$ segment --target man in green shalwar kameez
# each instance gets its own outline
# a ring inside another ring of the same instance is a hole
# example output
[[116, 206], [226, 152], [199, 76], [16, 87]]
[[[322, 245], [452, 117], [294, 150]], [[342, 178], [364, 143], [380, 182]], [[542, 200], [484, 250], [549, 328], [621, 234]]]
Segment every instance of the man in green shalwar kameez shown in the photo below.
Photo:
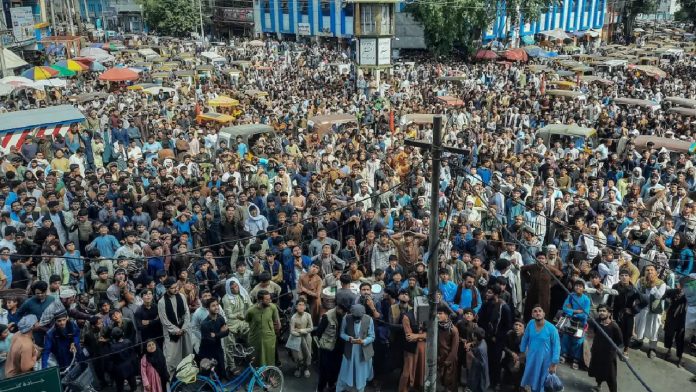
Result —
[[269, 292], [265, 290], [260, 290], [257, 295], [257, 304], [248, 311], [246, 316], [246, 320], [249, 325], [249, 329], [248, 342], [250, 346], [254, 347], [255, 365], [260, 366], [266, 365], [275, 367], [276, 363], [275, 349], [276, 343], [276, 333], [280, 328], [280, 321], [277, 307], [271, 301], [271, 296]]

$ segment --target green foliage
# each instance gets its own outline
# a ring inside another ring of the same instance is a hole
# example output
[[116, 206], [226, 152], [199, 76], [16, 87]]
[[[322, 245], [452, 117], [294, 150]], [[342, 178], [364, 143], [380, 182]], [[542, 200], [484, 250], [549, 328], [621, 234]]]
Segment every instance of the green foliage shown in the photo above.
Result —
[[198, 3], [190, 0], [140, 0], [148, 26], [162, 35], [176, 36], [178, 37], [190, 35], [191, 31], [196, 31], [199, 24], [199, 12]]
[[696, 0], [678, 0], [681, 8], [675, 15], [675, 20], [691, 23], [692, 26], [696, 27]]
[[626, 2], [622, 17], [624, 36], [629, 37], [633, 35], [636, 17], [640, 14], [650, 14], [655, 12], [659, 4], [659, 0], [632, 0], [634, 1], [625, 0]]
[[[421, 23], [424, 29], [425, 40], [430, 50], [439, 55], [449, 54], [456, 48], [462, 48], [469, 51], [473, 51], [476, 41], [481, 38], [483, 30], [495, 19], [497, 10], [503, 3], [495, 0], [433, 0], [425, 1], [421, 0], [408, 5], [406, 10], [412, 14], [415, 20]], [[507, 0], [505, 11], [511, 23], [511, 28], [515, 26], [522, 16], [526, 22], [538, 18], [541, 13], [547, 11], [550, 5], [558, 4], [561, 0]]]
[[480, 37], [480, 32], [495, 17], [495, 8], [478, 0], [452, 0], [445, 2], [437, 1], [419, 1], [408, 5], [406, 9], [413, 15], [415, 20], [421, 23], [424, 29], [425, 40], [429, 49], [436, 54], [443, 55], [450, 54], [455, 47], [468, 47], [473, 40]]

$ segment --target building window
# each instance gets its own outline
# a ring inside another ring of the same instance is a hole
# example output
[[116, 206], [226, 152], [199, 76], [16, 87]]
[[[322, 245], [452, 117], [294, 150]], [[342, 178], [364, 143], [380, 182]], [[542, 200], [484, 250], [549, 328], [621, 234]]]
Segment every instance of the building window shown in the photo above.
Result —
[[370, 34], [387, 35], [391, 34], [391, 5], [373, 4], [361, 4], [360, 10], [361, 30], [361, 34]]
[[345, 16], [348, 17], [353, 17], [354, 15], [354, 5], [352, 4], [345, 4], [345, 7], [343, 8]]
[[289, 2], [288, 0], [284, 0], [282, 1], [281, 2], [281, 12], [286, 14], [289, 13]]
[[376, 22], [376, 15], [372, 14], [376, 10], [376, 6], [374, 5], [363, 4], [360, 8], [360, 28], [362, 34], [375, 34], [377, 29]]
[[328, 0], [322, 0], [321, 3], [320, 7], [321, 9], [321, 15], [324, 16], [330, 16], [330, 1]]
[[308, 2], [306, 1], [302, 1], [300, 0], [300, 13], [306, 15], [308, 15]]
[[381, 5], [380, 33], [382, 35], [386, 35], [390, 34], [391, 27], [391, 23], [390, 12], [392, 8], [390, 5]]

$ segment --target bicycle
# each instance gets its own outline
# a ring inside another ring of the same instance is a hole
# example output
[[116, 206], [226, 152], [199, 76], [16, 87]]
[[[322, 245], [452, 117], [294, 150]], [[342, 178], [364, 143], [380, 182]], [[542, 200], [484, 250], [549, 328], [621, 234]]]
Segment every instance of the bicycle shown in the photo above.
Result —
[[76, 354], [73, 354], [73, 358], [67, 368], [60, 372], [60, 378], [63, 392], [97, 392], [97, 389], [94, 388], [92, 384], [93, 380], [93, 376], [92, 371], [85, 362], [76, 362]]
[[233, 355], [248, 362], [248, 366], [242, 372], [227, 383], [223, 383], [215, 372], [216, 360], [202, 360], [200, 366], [201, 372], [209, 375], [198, 374], [195, 381], [190, 383], [185, 383], [180, 380], [175, 380], [171, 386], [171, 392], [232, 392], [240, 390], [247, 383], [247, 392], [279, 392], [283, 391], [284, 379], [282, 371], [278, 368], [274, 366], [264, 366], [257, 368], [252, 365], [253, 358], [249, 358], [253, 352], [253, 348], [246, 349], [238, 343], [233, 346]]

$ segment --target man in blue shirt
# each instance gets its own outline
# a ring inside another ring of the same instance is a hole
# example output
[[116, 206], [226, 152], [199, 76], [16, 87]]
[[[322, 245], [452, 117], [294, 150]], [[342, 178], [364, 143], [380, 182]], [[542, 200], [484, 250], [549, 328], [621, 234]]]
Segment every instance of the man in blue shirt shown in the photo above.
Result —
[[447, 302], [451, 307], [453, 303], [454, 296], [456, 295], [457, 289], [457, 285], [450, 280], [450, 270], [447, 268], [440, 268], [439, 272], [440, 282], [438, 288], [442, 296], [443, 300]]
[[11, 252], [9, 248], [3, 247], [0, 251], [0, 269], [4, 274], [6, 278], [6, 282], [3, 289], [7, 289], [11, 287], [12, 282], [13, 278], [12, 269], [12, 262], [10, 258], [10, 254]]
[[[585, 284], [583, 280], [579, 279], [574, 282], [573, 286], [574, 292], [569, 295], [564, 303], [562, 308], [564, 315], [570, 318], [575, 325], [580, 330], [584, 329], [590, 312], [591, 302], [590, 298], [584, 294]], [[561, 331], [561, 363], [571, 360], [573, 369], [579, 369], [579, 364], [583, 359], [583, 353], [584, 333], [580, 332], [572, 335], [567, 332]]]
[[456, 292], [449, 306], [459, 315], [462, 315], [464, 309], [469, 308], [473, 310], [475, 314], [478, 314], [483, 302], [479, 291], [475, 284], [475, 278], [473, 274], [467, 273], [464, 276], [464, 280], [457, 288]]
[[98, 249], [101, 257], [108, 258], [113, 258], [116, 251], [121, 245], [120, 244], [113, 235], [108, 234], [108, 228], [105, 224], [99, 227], [99, 236], [94, 239], [91, 243], [87, 245], [86, 250], [88, 251], [94, 248]]
[[67, 312], [64, 310], [54, 317], [54, 326], [49, 329], [46, 335], [44, 350], [42, 352], [42, 369], [48, 368], [48, 360], [52, 353], [59, 367], [64, 368], [70, 365], [73, 356], [79, 352], [80, 340], [80, 330], [75, 321], [69, 320]]

